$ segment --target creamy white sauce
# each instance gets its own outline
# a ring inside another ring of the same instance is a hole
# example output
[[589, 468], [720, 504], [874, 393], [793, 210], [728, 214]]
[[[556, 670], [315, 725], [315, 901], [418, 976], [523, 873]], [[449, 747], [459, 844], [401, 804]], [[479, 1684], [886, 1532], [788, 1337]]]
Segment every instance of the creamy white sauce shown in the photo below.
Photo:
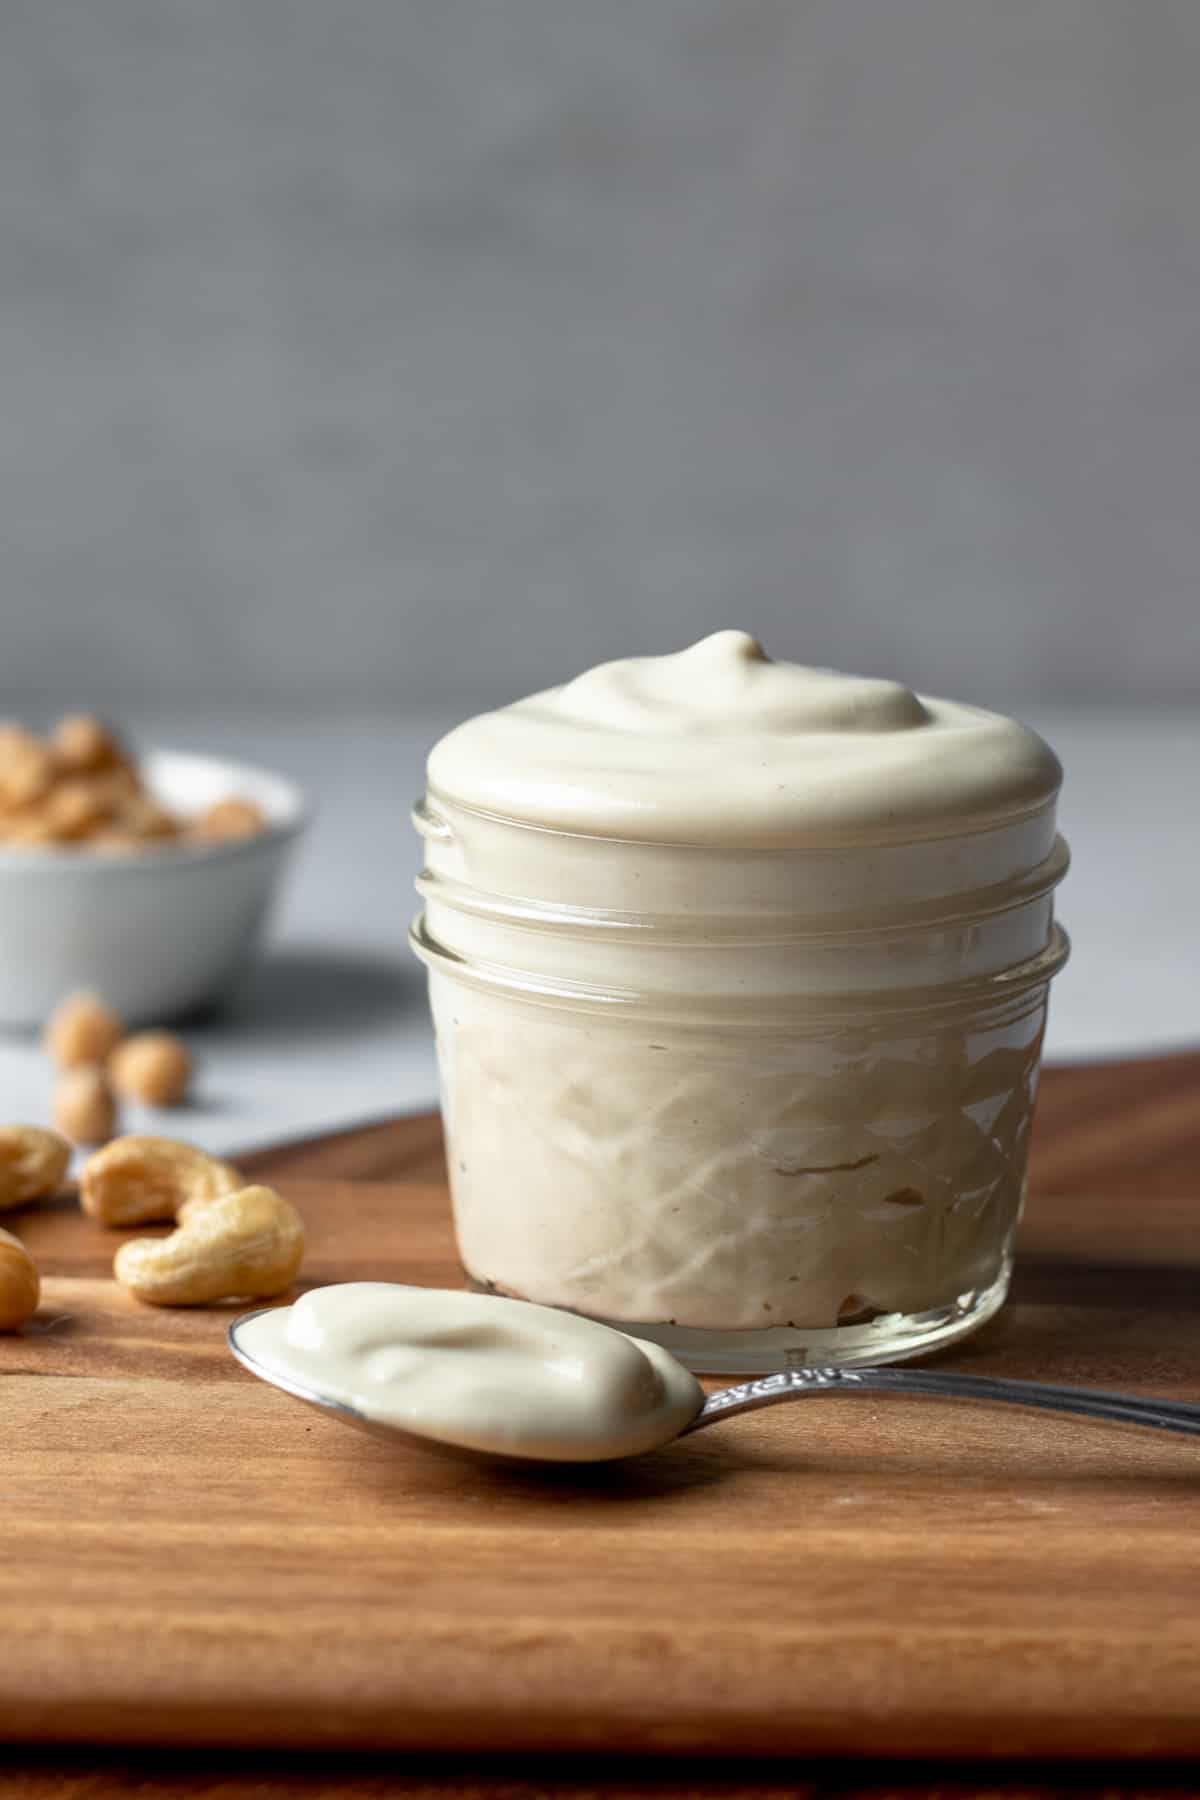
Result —
[[677, 654], [616, 662], [456, 728], [430, 754], [421, 952], [429, 959], [458, 1245], [468, 1273], [502, 1292], [624, 1324], [631, 1330], [791, 1331], [797, 1345], [850, 1319], [948, 1308], [999, 1279], [1019, 1210], [1046, 995], [1021, 985], [1055, 947], [1052, 890], [1067, 865], [1053, 817], [1061, 770], [1050, 748], [1018, 722], [880, 680], [772, 661], [747, 632], [723, 631]]
[[568, 1313], [501, 1297], [363, 1281], [311, 1290], [290, 1306], [272, 1309], [238, 1327], [239, 1343], [268, 1373], [356, 1410], [369, 1420], [435, 1441], [496, 1455], [563, 1462], [602, 1461], [636, 1454], [669, 1442], [695, 1417], [705, 1398], [697, 1382], [666, 1350]]
[[770, 848], [788, 844], [931, 836], [1027, 813], [1053, 798], [1062, 769], [1046, 743], [1017, 722], [968, 705], [917, 695], [899, 683], [773, 661], [749, 633], [726, 629], [680, 653], [604, 664], [559, 687], [465, 722], [436, 745], [429, 762], [429, 794], [560, 830], [644, 840]]

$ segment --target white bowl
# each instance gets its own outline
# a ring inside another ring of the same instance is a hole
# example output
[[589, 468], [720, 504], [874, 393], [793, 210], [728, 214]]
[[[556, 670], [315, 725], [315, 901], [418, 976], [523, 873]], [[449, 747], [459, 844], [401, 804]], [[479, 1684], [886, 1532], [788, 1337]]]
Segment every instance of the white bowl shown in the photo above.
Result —
[[0, 1026], [40, 1025], [64, 994], [90, 987], [131, 1023], [165, 1021], [210, 1006], [229, 994], [254, 953], [292, 843], [305, 822], [307, 809], [301, 792], [289, 781], [258, 769], [200, 755], [162, 750], [148, 753], [139, 764], [146, 787], [167, 807], [187, 817], [235, 794], [256, 803], [268, 821], [266, 829], [249, 839], [207, 844], [169, 845], [117, 856], [73, 845], [20, 848], [0, 846]]

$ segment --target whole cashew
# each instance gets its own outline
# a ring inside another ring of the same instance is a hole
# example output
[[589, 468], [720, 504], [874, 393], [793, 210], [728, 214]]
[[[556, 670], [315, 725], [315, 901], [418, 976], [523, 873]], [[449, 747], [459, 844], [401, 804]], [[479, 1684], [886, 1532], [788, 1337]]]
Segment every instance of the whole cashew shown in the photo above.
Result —
[[69, 1144], [56, 1134], [33, 1126], [13, 1124], [0, 1127], [0, 1211], [51, 1195], [61, 1186], [69, 1164], [71, 1152]]
[[20, 1240], [8, 1231], [0, 1228], [0, 1331], [14, 1331], [36, 1312], [40, 1291], [40, 1280], [35, 1264]]
[[252, 1186], [208, 1200], [191, 1200], [180, 1208], [178, 1228], [165, 1237], [136, 1239], [123, 1244], [114, 1258], [114, 1275], [141, 1300], [160, 1305], [197, 1305], [229, 1298], [270, 1298], [287, 1288], [298, 1271], [304, 1252], [304, 1225], [298, 1213], [288, 1202], [268, 1187]]
[[215, 1159], [192, 1145], [156, 1136], [128, 1135], [113, 1140], [87, 1158], [80, 1173], [80, 1200], [84, 1211], [105, 1224], [119, 1226], [175, 1218], [186, 1201], [208, 1202], [241, 1189], [245, 1180], [232, 1165]]

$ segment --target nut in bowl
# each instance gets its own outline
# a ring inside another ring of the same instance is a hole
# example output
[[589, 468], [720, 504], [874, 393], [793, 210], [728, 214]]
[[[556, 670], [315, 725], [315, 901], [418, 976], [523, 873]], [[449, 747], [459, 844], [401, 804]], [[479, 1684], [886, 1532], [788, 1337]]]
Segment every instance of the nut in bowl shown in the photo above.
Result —
[[[14, 741], [13, 792], [0, 805], [15, 829], [0, 833], [0, 1026], [40, 1025], [67, 992], [100, 986], [106, 1002], [130, 1022], [160, 1023], [215, 1005], [228, 995], [253, 957], [294, 841], [306, 821], [306, 804], [296, 785], [267, 771], [198, 754], [156, 749], [142, 758], [136, 775], [125, 760], [88, 773], [89, 788], [58, 775], [37, 758], [37, 740], [20, 733]], [[65, 839], [59, 832], [67, 811], [81, 821], [103, 778], [122, 788], [119, 829]], [[81, 757], [88, 748], [80, 730], [74, 752]], [[235, 819], [237, 830], [223, 831], [222, 818]]]

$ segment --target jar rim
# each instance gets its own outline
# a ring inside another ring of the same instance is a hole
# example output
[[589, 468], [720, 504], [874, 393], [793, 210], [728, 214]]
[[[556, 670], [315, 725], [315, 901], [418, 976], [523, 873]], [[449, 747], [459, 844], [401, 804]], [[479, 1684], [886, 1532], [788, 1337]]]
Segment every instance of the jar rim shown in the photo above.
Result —
[[436, 812], [437, 805], [481, 821], [505, 826], [544, 838], [651, 849], [731, 852], [747, 857], [776, 858], [782, 855], [880, 849], [970, 840], [1036, 820], [1057, 810], [1058, 789], [1029, 803], [948, 820], [930, 819], [921, 829], [913, 829], [912, 823], [889, 830], [882, 827], [837, 829], [830, 826], [791, 840], [754, 843], [731, 838], [709, 841], [689, 836], [656, 836], [577, 831], [466, 802], [429, 784], [424, 795], [411, 804], [410, 822], [422, 837], [435, 838], [449, 836], [449, 826]]

